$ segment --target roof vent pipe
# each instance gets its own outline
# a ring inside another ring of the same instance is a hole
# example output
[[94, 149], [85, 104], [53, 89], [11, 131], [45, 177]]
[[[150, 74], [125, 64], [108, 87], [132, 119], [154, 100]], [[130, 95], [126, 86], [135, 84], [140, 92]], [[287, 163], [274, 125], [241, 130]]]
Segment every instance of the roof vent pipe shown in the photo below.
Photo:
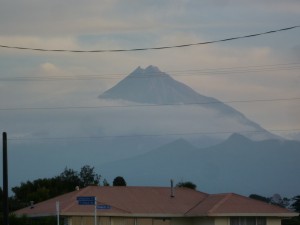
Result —
[[173, 179], [170, 180], [171, 186], [171, 193], [170, 197], [172, 198], [175, 197], [174, 192]]

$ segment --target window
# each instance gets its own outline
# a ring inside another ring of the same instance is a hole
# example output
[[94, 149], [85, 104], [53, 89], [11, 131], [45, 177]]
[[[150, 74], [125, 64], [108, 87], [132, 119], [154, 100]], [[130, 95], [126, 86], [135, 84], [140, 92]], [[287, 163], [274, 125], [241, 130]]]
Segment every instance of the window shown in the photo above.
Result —
[[256, 220], [256, 225], [266, 225], [266, 218], [264, 217], [257, 217]]
[[231, 217], [230, 220], [230, 225], [266, 225], [266, 218], [264, 217]]

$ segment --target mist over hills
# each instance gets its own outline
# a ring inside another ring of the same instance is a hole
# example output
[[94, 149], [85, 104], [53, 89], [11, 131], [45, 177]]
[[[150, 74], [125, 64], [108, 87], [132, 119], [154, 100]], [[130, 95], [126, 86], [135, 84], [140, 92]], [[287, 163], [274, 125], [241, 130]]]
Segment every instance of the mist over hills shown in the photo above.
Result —
[[292, 141], [273, 140], [253, 141], [239, 134], [233, 134], [225, 141], [217, 145], [205, 148], [197, 148], [184, 140], [180, 139], [149, 152], [138, 156], [98, 166], [97, 168], [102, 171], [105, 176], [112, 177], [122, 174], [126, 180], [130, 181], [130, 185], [156, 185], [163, 184], [167, 185], [171, 178], [177, 182], [184, 181], [191, 181], [195, 183], [199, 190], [211, 193], [230, 192], [235, 192], [247, 195], [254, 193], [265, 195], [277, 193], [293, 196], [297, 194], [300, 189], [300, 182], [299, 178], [300, 164], [298, 163], [300, 156], [300, 142]]
[[[190, 180], [196, 183], [201, 190], [209, 192], [233, 192], [244, 193], [253, 192], [260, 193], [268, 189], [272, 192], [276, 187], [277, 192], [284, 193], [292, 192], [294, 187], [299, 187], [298, 183], [292, 183], [290, 190], [283, 186], [288, 179], [293, 179], [298, 166], [295, 160], [298, 156], [299, 143], [287, 142], [266, 130], [230, 106], [214, 98], [201, 95], [186, 85], [175, 80], [169, 75], [161, 71], [156, 67], [150, 66], [145, 69], [139, 67], [113, 87], [103, 93], [99, 97], [95, 96], [95, 101], [99, 102], [99, 106], [110, 104], [117, 107], [101, 107], [86, 111], [74, 111], [71, 116], [68, 111], [51, 112], [51, 114], [40, 115], [40, 121], [47, 122], [44, 126], [66, 133], [71, 132], [74, 137], [67, 140], [45, 137], [50, 141], [20, 143], [16, 142], [10, 144], [11, 186], [27, 180], [56, 175], [66, 167], [78, 170], [82, 166], [88, 164], [96, 167], [98, 172], [105, 178], [111, 180], [116, 176], [124, 176], [130, 185], [169, 185], [169, 179], [173, 178], [178, 181], [182, 180]], [[22, 120], [32, 120], [31, 114], [22, 112]], [[278, 183], [277, 175], [284, 178], [282, 183]], [[283, 166], [278, 164], [280, 159]], [[231, 136], [232, 133], [241, 133]]]
[[[269, 132], [256, 123], [250, 120], [240, 112], [214, 98], [201, 95], [186, 85], [175, 80], [170, 76], [152, 65], [144, 69], [139, 67], [116, 85], [99, 96], [99, 98], [115, 101], [124, 101], [144, 104], [163, 105], [157, 113], [165, 119], [160, 122], [161, 127], [169, 121], [177, 125], [178, 129], [186, 128], [193, 132], [200, 128], [208, 133], [206, 137], [210, 136], [209, 131], [217, 128], [220, 133], [224, 132], [223, 141], [218, 144], [214, 143], [207, 147], [197, 147], [192, 144], [196, 143], [192, 138], [185, 136], [151, 151], [106, 164], [102, 164], [98, 167], [106, 176], [111, 177], [122, 175], [133, 185], [168, 185], [168, 181], [172, 178], [178, 181], [187, 180], [197, 183], [199, 189], [210, 193], [227, 192], [236, 192], [244, 194], [257, 193], [263, 194], [282, 193], [293, 195], [300, 189], [300, 182], [297, 178], [300, 167], [297, 162], [300, 156], [300, 142], [287, 141]], [[144, 120], [150, 120], [155, 124], [151, 112], [145, 111]], [[156, 126], [147, 122], [139, 121], [147, 127]], [[233, 130], [232, 135], [228, 134], [227, 130]], [[216, 135], [212, 132], [211, 136]]]
[[[279, 138], [279, 137], [262, 128], [261, 126], [245, 117], [242, 113], [214, 98], [205, 96], [198, 93], [188, 86], [175, 80], [169, 75], [161, 71], [156, 66], [149, 66], [143, 70], [140, 66], [117, 84], [99, 96], [100, 99], [117, 100], [140, 103], [141, 104], [149, 104], [167, 106], [184, 106], [186, 110], [192, 107], [194, 123], [198, 123], [202, 127], [207, 128], [207, 131], [210, 131], [212, 127], [225, 128], [222, 132], [229, 128], [234, 130], [238, 128], [237, 132], [250, 131], [250, 132], [243, 134], [254, 140], [275, 139]], [[160, 109], [162, 116], [163, 114], [163, 108]], [[174, 123], [181, 123], [178, 121], [171, 121]], [[175, 109], [173, 113], [176, 115]]]

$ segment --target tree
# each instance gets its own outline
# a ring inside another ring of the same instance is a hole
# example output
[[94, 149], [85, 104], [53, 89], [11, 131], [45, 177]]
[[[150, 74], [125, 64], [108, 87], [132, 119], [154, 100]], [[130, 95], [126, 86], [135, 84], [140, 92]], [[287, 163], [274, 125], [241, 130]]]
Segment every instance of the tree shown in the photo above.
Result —
[[103, 186], [110, 186], [109, 182], [105, 179], [103, 181]]
[[0, 188], [0, 202], [2, 202], [3, 198], [3, 191], [1, 186]]
[[286, 198], [287, 197], [282, 198], [279, 194], [275, 194], [271, 197], [270, 202], [271, 204], [279, 206], [285, 208], [289, 205], [290, 199]]
[[[298, 217], [288, 218], [290, 219], [285, 219], [282, 221], [282, 225], [300, 225], [300, 214]], [[296, 196], [292, 198], [293, 203], [291, 204], [291, 208], [295, 211], [299, 213], [300, 211], [300, 195]]]
[[1, 203], [0, 212], [4, 211], [3, 210], [3, 206], [2, 208], [3, 202], [3, 191], [1, 187], [0, 188], [0, 205]]
[[62, 187], [59, 187], [65, 190], [67, 192], [75, 190], [75, 187], [82, 185], [80, 184], [82, 183], [78, 172], [72, 169], [68, 169], [67, 166], [64, 171], [60, 174], [58, 178], [60, 181]]
[[292, 205], [291, 206], [295, 211], [300, 213], [300, 195], [296, 196], [291, 199], [294, 201]]
[[81, 185], [84, 187], [91, 185], [98, 185], [100, 182], [101, 176], [94, 172], [94, 167], [88, 166], [90, 165], [86, 165], [82, 167], [80, 172], [79, 174], [81, 182]]
[[196, 190], [197, 187], [196, 184], [193, 183], [189, 181], [185, 182], [180, 182], [176, 184], [176, 187], [182, 187], [189, 188], [195, 190]]
[[126, 186], [127, 185], [125, 179], [123, 177], [119, 176], [117, 176], [113, 181], [113, 186]]
[[250, 196], [249, 194], [249, 198], [250, 198], [262, 201], [268, 203], [270, 203], [270, 198], [269, 198], [255, 194], [251, 194]]
[[93, 184], [99, 184], [101, 176], [94, 172], [94, 167], [86, 166], [82, 166], [80, 173], [72, 169], [65, 168], [65, 170], [59, 175], [52, 178], [47, 178], [39, 179], [32, 181], [22, 182], [20, 186], [13, 187], [12, 189], [14, 196], [10, 198], [10, 207], [14, 210], [25, 207], [29, 205], [32, 200], [35, 203], [41, 202], [59, 195], [74, 191], [76, 186], [84, 187]]
[[289, 206], [290, 202], [290, 199], [285, 197], [283, 199], [279, 194], [275, 194], [271, 197], [266, 197], [255, 194], [252, 194], [248, 196], [250, 198], [258, 200], [275, 205], [285, 208]]
[[80, 180], [78, 172], [72, 169], [68, 169], [67, 166], [65, 169], [59, 176], [62, 181], [70, 182], [71, 183], [79, 185]]

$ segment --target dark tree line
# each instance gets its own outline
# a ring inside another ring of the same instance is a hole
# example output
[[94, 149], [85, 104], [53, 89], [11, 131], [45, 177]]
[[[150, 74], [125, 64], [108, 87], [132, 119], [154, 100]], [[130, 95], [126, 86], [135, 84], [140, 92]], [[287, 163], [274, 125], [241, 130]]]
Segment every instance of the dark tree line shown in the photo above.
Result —
[[[43, 178], [32, 181], [23, 182], [18, 186], [12, 188], [13, 196], [9, 198], [9, 211], [11, 212], [21, 208], [29, 206], [32, 202], [37, 203], [69, 192], [73, 191], [78, 188], [83, 188], [90, 185], [105, 186], [111, 186], [105, 178], [100, 185], [101, 176], [95, 172], [94, 167], [88, 166], [90, 165], [85, 165], [78, 171], [69, 168], [65, 168], [63, 172], [58, 175], [51, 178]], [[114, 179], [113, 186], [126, 186], [126, 182], [124, 178], [119, 176]], [[3, 192], [0, 186], [0, 202], [2, 206]], [[3, 210], [1, 206], [0, 212]]]
[[194, 182], [186, 181], [187, 182], [182, 181], [178, 183], [177, 182], [176, 187], [182, 187], [189, 188], [195, 190], [196, 190], [197, 187], [196, 184], [192, 183]]
[[249, 197], [253, 199], [259, 200], [270, 204], [276, 205], [281, 207], [290, 209], [296, 212], [300, 212], [300, 195], [296, 196], [292, 198], [283, 197], [283, 199], [279, 194], [275, 194], [271, 197], [266, 197], [259, 195], [255, 194], [251, 194]]
[[[21, 208], [29, 206], [32, 202], [37, 203], [75, 190], [78, 188], [83, 188], [87, 186], [94, 185], [101, 186], [99, 185], [107, 186], [111, 186], [106, 179], [103, 179], [102, 185], [100, 182], [102, 177], [94, 171], [94, 167], [88, 166], [90, 165], [85, 165], [78, 171], [69, 168], [65, 168], [63, 172], [58, 175], [51, 178], [43, 178], [32, 181], [23, 182], [18, 186], [12, 188], [13, 196], [9, 198], [9, 211], [12, 212]], [[19, 218], [15, 216], [11, 213], [9, 220], [10, 224], [19, 225], [40, 225], [38, 224], [50, 225], [55, 224], [56, 219], [54, 217], [50, 217], [35, 219], [24, 217]], [[126, 186], [126, 182], [124, 178], [119, 176], [114, 179], [113, 184], [115, 186]], [[1, 206], [2, 206], [3, 202], [3, 191], [0, 186], [0, 202]], [[0, 225], [4, 224], [3, 223], [2, 214], [2, 207], [0, 209]]]
[[[300, 195], [298, 195], [292, 198], [285, 198], [287, 197], [281, 198], [281, 196], [277, 194], [276, 194], [271, 197], [266, 197], [255, 194], [252, 194], [248, 197], [258, 200], [263, 201], [267, 203], [272, 204], [285, 208], [287, 208], [296, 212], [300, 213]], [[282, 222], [282, 225], [300, 225], [300, 215], [297, 217], [292, 218], [288, 219], [284, 219]]]
[[32, 201], [36, 203], [52, 198], [59, 195], [67, 193], [71, 191], [75, 190], [76, 187], [85, 187], [89, 185], [99, 185], [101, 176], [94, 172], [94, 168], [87, 165], [82, 167], [80, 171], [78, 172], [72, 169], [67, 168], [59, 175], [52, 178], [45, 178], [39, 179], [32, 181], [22, 182], [20, 186], [13, 187], [12, 191], [14, 194], [10, 201], [12, 209], [13, 210], [20, 208], [25, 207]]

